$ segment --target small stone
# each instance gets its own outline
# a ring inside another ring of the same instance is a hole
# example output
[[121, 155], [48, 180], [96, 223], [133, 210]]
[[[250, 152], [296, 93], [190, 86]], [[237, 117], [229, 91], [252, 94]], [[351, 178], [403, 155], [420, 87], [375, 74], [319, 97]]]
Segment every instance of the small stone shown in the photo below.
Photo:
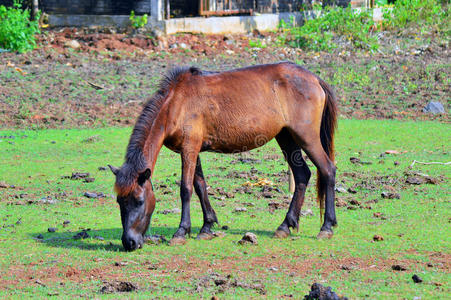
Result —
[[229, 226], [225, 225], [220, 228], [223, 230], [228, 230], [229, 228]]
[[69, 40], [71, 41], [68, 41], [63, 45], [68, 48], [77, 49], [81, 47], [80, 43], [78, 41], [74, 40]]
[[412, 280], [416, 283], [420, 283], [424, 281], [418, 276], [419, 275], [414, 274], [412, 277]]
[[445, 110], [443, 106], [440, 102], [430, 101], [427, 105], [423, 110], [424, 113], [440, 114], [445, 113]]
[[308, 209], [300, 212], [300, 216], [304, 216], [302, 217], [308, 216], [312, 216], [314, 215], [312, 210], [310, 209]]
[[338, 193], [347, 193], [347, 189], [345, 187], [341, 186], [335, 186], [335, 191]]
[[247, 210], [247, 208], [243, 207], [236, 207], [234, 210], [234, 212], [238, 213], [242, 212], [246, 212]]
[[179, 208], [176, 208], [172, 209], [168, 209], [161, 212], [161, 213], [165, 215], [170, 214], [177, 214], [181, 213], [181, 210]]
[[44, 239], [44, 236], [41, 234], [40, 234], [35, 238], [40, 239]]
[[100, 236], [95, 236], [94, 238], [98, 240], [104, 241], [104, 238]]
[[52, 233], [57, 231], [57, 228], [51, 227], [50, 227], [47, 229], [49, 230], [47, 231]]
[[242, 245], [244, 244], [248, 244], [248, 243], [256, 245], [257, 244], [258, 244], [257, 240], [257, 236], [253, 233], [249, 232], [247, 232], [242, 238], [238, 243]]
[[102, 198], [106, 196], [101, 192], [100, 193], [94, 192], [85, 192], [83, 195], [88, 198]]

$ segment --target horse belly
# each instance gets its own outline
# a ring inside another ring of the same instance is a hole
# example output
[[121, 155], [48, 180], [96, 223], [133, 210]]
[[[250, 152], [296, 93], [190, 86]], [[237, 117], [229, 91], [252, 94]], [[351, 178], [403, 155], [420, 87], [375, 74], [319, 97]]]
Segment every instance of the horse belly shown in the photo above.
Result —
[[271, 140], [280, 132], [284, 125], [282, 121], [275, 118], [262, 118], [246, 116], [240, 119], [232, 118], [221, 124], [210, 129], [204, 139], [203, 146], [202, 144], [203, 151], [212, 151], [228, 153], [248, 151], [262, 146]]

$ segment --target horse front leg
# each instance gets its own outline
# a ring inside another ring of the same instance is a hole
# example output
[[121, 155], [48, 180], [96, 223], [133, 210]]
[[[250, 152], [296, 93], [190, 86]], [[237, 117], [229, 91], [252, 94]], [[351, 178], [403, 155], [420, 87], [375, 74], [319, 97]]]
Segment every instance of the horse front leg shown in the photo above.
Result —
[[191, 229], [190, 208], [190, 200], [192, 195], [193, 189], [193, 182], [196, 166], [196, 159], [198, 155], [198, 152], [192, 151], [182, 151], [181, 158], [182, 156], [182, 177], [180, 189], [180, 193], [182, 204], [181, 222], [178, 229], [170, 241], [170, 245], [178, 245], [186, 243], [186, 234], [190, 234]]
[[208, 199], [207, 186], [203, 173], [200, 158], [198, 155], [194, 179], [194, 185], [195, 191], [199, 198], [201, 204], [203, 215], [203, 219], [204, 223], [196, 239], [205, 240], [209, 240], [215, 237], [211, 229], [214, 223], [218, 223], [217, 216]]

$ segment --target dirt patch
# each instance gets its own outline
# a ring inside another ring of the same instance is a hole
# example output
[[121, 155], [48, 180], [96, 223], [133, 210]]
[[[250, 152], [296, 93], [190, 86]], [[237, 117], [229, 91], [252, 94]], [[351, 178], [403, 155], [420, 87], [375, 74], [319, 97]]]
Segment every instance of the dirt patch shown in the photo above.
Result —
[[[240, 66], [289, 60], [302, 64], [333, 85], [338, 95], [341, 116], [362, 119], [369, 118], [412, 119], [449, 121], [449, 113], [435, 115], [424, 113], [423, 109], [429, 101], [443, 101], [450, 92], [446, 79], [451, 76], [450, 71], [446, 66], [450, 60], [448, 43], [443, 44], [438, 37], [431, 33], [428, 50], [412, 57], [411, 52], [389, 51], [398, 41], [403, 45], [405, 37], [393, 35], [386, 39], [386, 54], [368, 54], [339, 49], [334, 53], [311, 53], [289, 47], [281, 47], [270, 41], [277, 40], [278, 33], [265, 33], [257, 35], [201, 35], [181, 34], [161, 38], [129, 33], [118, 33], [79, 28], [49, 29], [39, 39], [40, 48], [25, 54], [3, 53], [0, 59], [0, 79], [4, 84], [0, 89], [0, 123], [5, 127], [57, 127], [121, 125], [127, 126], [133, 123], [143, 104], [156, 90], [159, 80], [170, 66], [193, 64], [208, 70], [225, 70]], [[266, 40], [264, 47], [250, 47], [250, 40]], [[448, 111], [449, 103], [442, 103]], [[25, 103], [17, 99], [29, 99]], [[17, 72], [15, 68], [20, 68], [23, 72]]]
[[[60, 261], [64, 261], [61, 257], [51, 261], [39, 261], [24, 265], [20, 264], [9, 266], [5, 271], [11, 279], [0, 281], [0, 289], [11, 287], [21, 289], [33, 284], [38, 280], [42, 284], [61, 282], [69, 279], [73, 282], [86, 282], [94, 279], [106, 282], [136, 282], [145, 278], [154, 278], [160, 276], [174, 276], [181, 281], [189, 281], [196, 280], [195, 289], [203, 277], [198, 274], [211, 274], [207, 281], [212, 288], [217, 289], [222, 285], [221, 281], [213, 281], [228, 276], [224, 275], [217, 277], [213, 276], [211, 270], [218, 274], [234, 274], [230, 278], [226, 278], [226, 286], [230, 288], [239, 287], [258, 290], [263, 287], [260, 282], [251, 282], [243, 280], [256, 272], [271, 272], [271, 270], [279, 270], [287, 275], [305, 276], [319, 271], [324, 278], [335, 272], [340, 271], [352, 272], [356, 270], [363, 271], [391, 271], [392, 266], [396, 264], [406, 266], [411, 270], [433, 267], [448, 274], [451, 267], [451, 255], [440, 252], [428, 252], [429, 261], [425, 262], [421, 260], [409, 259], [381, 258], [382, 257], [368, 258], [347, 257], [335, 258], [307, 258], [293, 252], [283, 254], [273, 253], [263, 256], [249, 259], [245, 258], [229, 257], [212, 261], [184, 255], [176, 255], [170, 258], [156, 262], [148, 262], [140, 263], [140, 272], [132, 273], [120, 271], [115, 261], [110, 261], [102, 259], [93, 259], [102, 266], [89, 270], [83, 270], [70, 266], [65, 267], [56, 265]], [[287, 263], [287, 256], [297, 263]], [[137, 264], [131, 262], [127, 265], [133, 266]], [[408, 253], [413, 254], [418, 253], [413, 250]], [[317, 267], [312, 271], [312, 265]]]

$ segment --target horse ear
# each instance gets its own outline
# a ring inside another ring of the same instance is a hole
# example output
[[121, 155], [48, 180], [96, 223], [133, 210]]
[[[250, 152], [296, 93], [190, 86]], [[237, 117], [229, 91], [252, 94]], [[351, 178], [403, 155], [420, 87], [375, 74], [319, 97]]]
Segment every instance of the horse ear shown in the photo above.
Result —
[[151, 177], [151, 171], [148, 167], [145, 171], [138, 176], [138, 184], [142, 186], [145, 182], [147, 180]]
[[114, 175], [118, 175], [116, 174], [119, 172], [119, 168], [115, 167], [111, 165], [108, 165], [108, 166]]

